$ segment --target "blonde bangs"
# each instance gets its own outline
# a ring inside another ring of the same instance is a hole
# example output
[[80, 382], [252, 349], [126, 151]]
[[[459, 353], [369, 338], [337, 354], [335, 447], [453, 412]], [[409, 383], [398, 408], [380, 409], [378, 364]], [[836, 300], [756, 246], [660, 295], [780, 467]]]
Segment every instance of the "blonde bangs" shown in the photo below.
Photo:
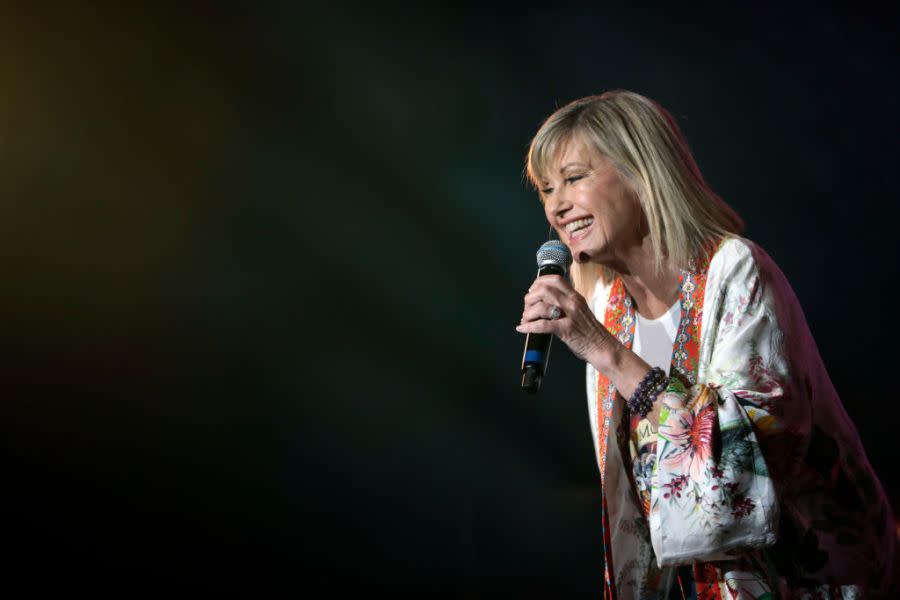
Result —
[[559, 156], [571, 138], [574, 128], [574, 119], [555, 113], [543, 123], [531, 142], [527, 156], [525, 173], [526, 177], [535, 190], [540, 192], [549, 172]]

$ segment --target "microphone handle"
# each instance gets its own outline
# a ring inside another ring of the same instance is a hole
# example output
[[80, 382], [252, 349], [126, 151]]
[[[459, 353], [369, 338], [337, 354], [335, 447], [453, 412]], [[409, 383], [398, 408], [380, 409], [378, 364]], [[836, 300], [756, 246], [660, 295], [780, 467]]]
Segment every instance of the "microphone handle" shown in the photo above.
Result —
[[[522, 373], [521, 387], [530, 394], [537, 393], [547, 372], [550, 348], [553, 336], [549, 334], [528, 333], [526, 337], [521, 369]], [[538, 277], [546, 275], [565, 275], [565, 271], [560, 265], [549, 263], [538, 268]]]

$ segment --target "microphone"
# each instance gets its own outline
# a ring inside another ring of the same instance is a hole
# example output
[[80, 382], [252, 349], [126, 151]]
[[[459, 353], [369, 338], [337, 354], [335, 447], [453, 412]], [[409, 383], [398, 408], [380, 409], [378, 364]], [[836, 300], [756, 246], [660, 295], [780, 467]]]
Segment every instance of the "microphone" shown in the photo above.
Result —
[[[521, 387], [530, 394], [535, 394], [540, 388], [548, 367], [549, 354], [552, 338], [551, 334], [528, 333], [526, 337], [525, 346], [521, 367], [522, 375]], [[569, 249], [560, 240], [551, 240], [544, 243], [537, 252], [538, 276], [551, 275], [559, 275], [566, 276], [572, 259]]]

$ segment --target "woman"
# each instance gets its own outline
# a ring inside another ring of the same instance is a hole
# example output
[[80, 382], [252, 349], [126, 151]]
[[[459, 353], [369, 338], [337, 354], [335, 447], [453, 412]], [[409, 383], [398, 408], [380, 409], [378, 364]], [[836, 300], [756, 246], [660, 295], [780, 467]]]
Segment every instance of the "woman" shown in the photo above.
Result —
[[587, 364], [589, 410], [601, 478], [606, 597], [623, 598], [877, 598], [897, 595], [897, 532], [888, 502], [826, 372], [797, 301], [782, 272], [761, 249], [740, 236], [742, 220], [706, 185], [671, 114], [653, 101], [625, 90], [577, 100], [553, 113], [536, 133], [527, 156], [526, 174], [538, 190], [548, 220], [573, 253], [572, 284], [558, 276], [538, 277], [525, 296], [520, 333], [553, 333]]

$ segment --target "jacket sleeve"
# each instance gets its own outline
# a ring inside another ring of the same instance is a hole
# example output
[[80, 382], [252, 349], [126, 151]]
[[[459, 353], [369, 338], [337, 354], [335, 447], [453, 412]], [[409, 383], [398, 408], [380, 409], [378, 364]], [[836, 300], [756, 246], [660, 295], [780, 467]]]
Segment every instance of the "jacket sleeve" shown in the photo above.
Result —
[[651, 484], [650, 530], [652, 542], [659, 566], [728, 559], [746, 549], [773, 545], [776, 540], [779, 504], [771, 474], [774, 466], [761, 448], [760, 441], [785, 429], [782, 409], [791, 388], [787, 354], [776, 305], [787, 282], [762, 273], [750, 247], [742, 244], [736, 254], [728, 258], [716, 278], [715, 289], [706, 289], [706, 306], [712, 313], [705, 316], [698, 383], [690, 386], [674, 377], [662, 397], [656, 458]]

